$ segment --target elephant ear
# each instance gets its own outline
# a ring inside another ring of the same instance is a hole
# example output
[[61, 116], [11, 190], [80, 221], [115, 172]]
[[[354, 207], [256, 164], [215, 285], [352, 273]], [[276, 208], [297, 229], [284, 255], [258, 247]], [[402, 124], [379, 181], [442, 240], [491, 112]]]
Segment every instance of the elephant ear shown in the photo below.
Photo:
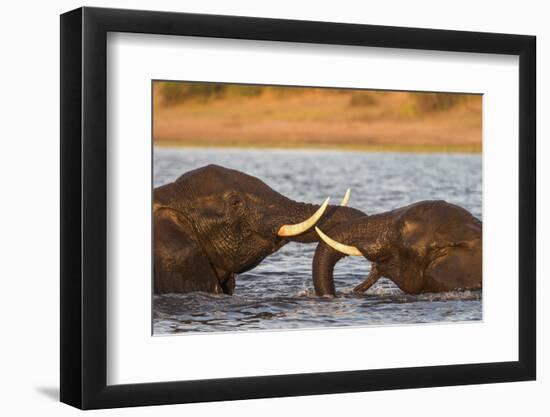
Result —
[[450, 246], [442, 250], [442, 254], [431, 262], [424, 273], [426, 279], [430, 281], [430, 285], [442, 291], [458, 288], [461, 289], [477, 289], [481, 288], [482, 276], [482, 243], [481, 238], [467, 243]]
[[181, 221], [176, 212], [168, 208], [157, 208], [154, 212], [154, 290], [155, 294], [166, 293], [184, 293], [198, 291], [214, 293], [223, 293], [216, 274], [208, 258], [193, 235], [192, 228]]

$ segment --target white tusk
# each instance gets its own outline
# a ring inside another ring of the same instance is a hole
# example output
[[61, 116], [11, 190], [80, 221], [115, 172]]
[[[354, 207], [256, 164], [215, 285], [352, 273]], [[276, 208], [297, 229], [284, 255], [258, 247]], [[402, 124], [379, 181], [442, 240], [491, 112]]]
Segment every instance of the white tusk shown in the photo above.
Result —
[[348, 201], [349, 203], [350, 195], [350, 188], [348, 188], [342, 201], [340, 205], [343, 207], [347, 206]]
[[327, 198], [324, 202], [314, 214], [309, 218], [301, 223], [289, 225], [285, 225], [281, 226], [277, 234], [282, 237], [287, 237], [296, 236], [305, 232], [315, 225], [322, 216], [328, 205], [330, 198]]
[[336, 241], [331, 238], [325, 234], [317, 227], [314, 228], [324, 242], [329, 246], [339, 252], [352, 256], [364, 256], [356, 247], [343, 244]]

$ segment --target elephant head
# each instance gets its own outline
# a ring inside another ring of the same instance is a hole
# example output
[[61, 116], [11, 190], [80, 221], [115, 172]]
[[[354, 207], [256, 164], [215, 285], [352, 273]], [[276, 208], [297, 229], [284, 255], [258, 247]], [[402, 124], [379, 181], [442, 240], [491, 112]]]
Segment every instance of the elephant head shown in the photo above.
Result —
[[333, 275], [334, 266], [343, 256], [361, 256], [372, 262], [371, 272], [365, 281], [353, 289], [357, 292], [365, 292], [382, 276], [390, 279], [404, 292], [412, 294], [423, 292], [435, 292], [470, 289], [480, 289], [482, 284], [482, 223], [464, 208], [442, 201], [424, 201], [383, 213], [362, 217], [337, 225], [325, 234], [320, 225], [316, 230], [323, 242], [317, 247], [313, 262], [313, 277], [315, 290], [318, 295], [335, 295]]
[[[155, 260], [155, 289], [159, 292], [217, 291], [232, 292], [233, 281], [227, 289], [223, 284], [229, 280], [234, 280], [234, 275], [251, 269], [268, 256], [290, 241], [307, 243], [318, 241], [318, 236], [313, 229], [313, 225], [319, 225], [328, 230], [335, 224], [365, 215], [358, 210], [342, 206], [328, 206], [328, 198], [321, 206], [294, 201], [282, 195], [257, 178], [235, 170], [214, 165], [210, 165], [185, 173], [174, 182], [155, 189], [154, 194]], [[198, 276], [197, 271], [204, 276], [209, 268], [214, 273], [205, 287], [203, 277]], [[350, 197], [347, 192], [344, 203]]]

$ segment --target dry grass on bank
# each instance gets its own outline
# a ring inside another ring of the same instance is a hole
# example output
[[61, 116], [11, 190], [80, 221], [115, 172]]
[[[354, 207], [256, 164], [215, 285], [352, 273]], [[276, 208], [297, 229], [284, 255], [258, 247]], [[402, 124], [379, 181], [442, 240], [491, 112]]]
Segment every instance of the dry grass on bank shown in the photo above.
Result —
[[169, 100], [161, 82], [154, 85], [154, 145], [268, 147], [301, 147], [384, 150], [455, 151], [479, 152], [481, 148], [482, 100], [480, 95], [462, 95], [322, 89], [297, 89], [265, 87], [259, 91], [250, 89], [241, 94], [240, 90], [216, 92], [208, 97], [199, 95]]

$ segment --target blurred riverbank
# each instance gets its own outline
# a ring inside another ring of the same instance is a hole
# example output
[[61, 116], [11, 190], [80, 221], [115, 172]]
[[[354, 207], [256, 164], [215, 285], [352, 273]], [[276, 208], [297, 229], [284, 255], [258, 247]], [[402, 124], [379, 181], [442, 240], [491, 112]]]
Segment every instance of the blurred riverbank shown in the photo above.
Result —
[[229, 147], [262, 148], [307, 148], [407, 152], [481, 152], [482, 95], [464, 94], [422, 93], [339, 89], [249, 86], [200, 83], [155, 82], [153, 88], [154, 117], [153, 132], [155, 146]]

